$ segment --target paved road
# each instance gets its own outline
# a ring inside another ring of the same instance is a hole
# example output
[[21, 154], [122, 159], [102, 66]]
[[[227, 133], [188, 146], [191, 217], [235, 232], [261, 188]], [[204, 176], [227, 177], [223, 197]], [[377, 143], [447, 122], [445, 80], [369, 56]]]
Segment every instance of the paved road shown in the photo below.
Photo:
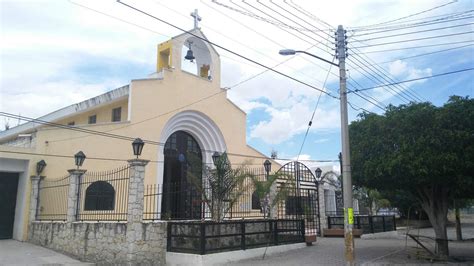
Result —
[[[401, 231], [397, 238], [370, 239], [355, 239], [355, 243], [356, 265], [384, 265], [407, 264], [414, 265], [425, 264], [431, 264], [427, 254], [411, 239], [406, 240], [403, 234], [406, 231]], [[319, 238], [317, 242], [314, 246], [288, 252], [277, 254], [267, 257], [263, 261], [261, 258], [245, 260], [232, 263], [227, 263], [226, 266], [235, 265], [270, 265], [274, 266], [279, 265], [345, 265], [344, 256], [344, 239], [340, 238]], [[459, 261], [452, 261], [448, 264], [470, 265], [474, 265], [474, 241], [457, 242], [455, 241], [450, 243], [450, 254], [464, 259]], [[474, 223], [464, 224], [463, 233], [465, 239], [474, 238]], [[418, 230], [412, 230], [411, 233], [428, 236], [434, 236], [433, 228], [425, 228]], [[450, 239], [454, 239], [454, 227], [448, 227], [448, 234]], [[428, 243], [427, 247], [434, 248], [434, 243]], [[447, 263], [433, 261], [442, 265]]]
[[28, 243], [24, 242], [20, 242], [15, 240], [0, 240], [0, 265], [92, 265], [90, 264], [81, 262], [59, 253], [45, 248]]

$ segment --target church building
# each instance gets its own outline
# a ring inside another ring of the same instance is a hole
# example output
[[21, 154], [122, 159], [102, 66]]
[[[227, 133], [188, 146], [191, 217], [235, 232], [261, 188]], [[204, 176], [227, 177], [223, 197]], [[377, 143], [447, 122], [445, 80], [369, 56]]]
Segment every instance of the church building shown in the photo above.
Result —
[[[0, 238], [12, 238], [26, 241], [28, 227], [31, 184], [30, 177], [37, 175], [38, 162], [44, 161], [45, 165], [40, 174], [45, 180], [59, 178], [67, 174], [67, 170], [75, 167], [73, 155], [81, 151], [87, 156], [81, 168], [91, 171], [114, 169], [127, 163], [133, 156], [131, 143], [134, 138], [141, 138], [145, 143], [140, 159], [151, 160], [146, 167], [145, 185], [162, 185], [160, 189], [166, 189], [166, 184], [185, 182], [186, 172], [181, 170], [187, 154], [194, 153], [204, 164], [212, 165], [213, 161], [212, 157], [215, 152], [222, 153], [226, 152], [232, 165], [247, 163], [261, 168], [267, 157], [246, 143], [246, 113], [228, 99], [226, 90], [221, 87], [221, 70], [219, 54], [208, 42], [202, 31], [196, 26], [190, 33], [184, 33], [158, 45], [157, 49], [156, 72], [142, 79], [131, 80], [129, 84], [81, 102], [70, 105], [0, 133], [0, 203], [6, 211], [0, 220]], [[278, 163], [272, 161], [274, 168], [278, 169]], [[166, 208], [159, 203], [157, 208]]]

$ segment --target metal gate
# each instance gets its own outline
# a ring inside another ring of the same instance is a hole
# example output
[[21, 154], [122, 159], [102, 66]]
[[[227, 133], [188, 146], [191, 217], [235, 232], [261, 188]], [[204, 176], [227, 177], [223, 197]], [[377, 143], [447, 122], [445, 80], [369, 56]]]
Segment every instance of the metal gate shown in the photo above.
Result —
[[279, 176], [277, 190], [284, 191], [285, 196], [284, 199], [280, 201], [277, 207], [277, 217], [280, 219], [304, 219], [305, 223], [305, 235], [320, 235], [320, 218], [319, 195], [318, 183], [314, 175], [307, 166], [297, 161], [293, 161], [282, 166], [277, 172]]

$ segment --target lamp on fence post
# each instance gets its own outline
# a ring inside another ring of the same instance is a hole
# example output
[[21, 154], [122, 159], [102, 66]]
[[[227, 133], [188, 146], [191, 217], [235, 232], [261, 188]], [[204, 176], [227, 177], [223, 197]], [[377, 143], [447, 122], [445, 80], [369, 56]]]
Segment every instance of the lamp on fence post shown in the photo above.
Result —
[[74, 155], [75, 159], [75, 164], [77, 167], [77, 169], [79, 169], [80, 165], [81, 167], [86, 157], [84, 153], [81, 151], [80, 151]]
[[37, 162], [36, 166], [36, 170], [37, 176], [41, 176], [40, 175], [44, 169], [47, 164], [46, 163], [44, 160], [40, 160], [42, 161]]
[[217, 151], [213, 153], [212, 158], [214, 165], [217, 166], [217, 163], [220, 156], [220, 155]]
[[266, 174], [266, 179], [268, 179], [269, 173], [271, 170], [271, 163], [267, 158], [267, 161], [266, 159], [264, 163], [264, 167]]
[[133, 152], [136, 157], [137, 155], [137, 160], [140, 155], [141, 155], [144, 145], [144, 141], [139, 138], [136, 138], [132, 143]]
[[315, 171], [315, 176], [318, 183], [319, 184], [322, 172], [322, 170], [318, 167]]

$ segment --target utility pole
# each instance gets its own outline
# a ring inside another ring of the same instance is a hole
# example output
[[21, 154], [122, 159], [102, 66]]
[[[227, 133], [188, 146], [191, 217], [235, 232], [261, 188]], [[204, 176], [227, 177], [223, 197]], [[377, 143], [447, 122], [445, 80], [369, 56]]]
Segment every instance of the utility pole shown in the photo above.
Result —
[[346, 50], [346, 40], [345, 31], [342, 25], [339, 25], [337, 31], [337, 50], [336, 50], [339, 63], [340, 83], [340, 100], [341, 122], [342, 162], [343, 187], [344, 215], [344, 227], [345, 249], [345, 259], [347, 265], [355, 265], [354, 252], [353, 225], [354, 220], [353, 213], [352, 190], [351, 168], [350, 161], [349, 135], [348, 128], [347, 92], [346, 83], [346, 70], [345, 66]]

